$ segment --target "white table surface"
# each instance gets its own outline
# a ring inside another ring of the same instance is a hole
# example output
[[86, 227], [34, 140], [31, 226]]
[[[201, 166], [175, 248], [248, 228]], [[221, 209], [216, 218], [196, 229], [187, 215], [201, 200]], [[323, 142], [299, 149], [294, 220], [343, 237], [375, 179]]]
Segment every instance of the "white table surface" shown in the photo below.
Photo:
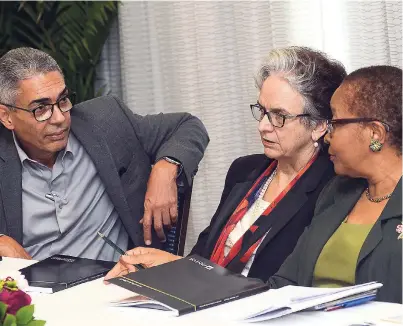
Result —
[[[371, 322], [378, 326], [395, 326], [398, 325], [380, 320], [390, 316], [401, 315], [403, 311], [403, 305], [377, 302], [373, 302], [355, 307], [328, 312], [301, 312], [273, 320], [255, 324], [231, 321], [231, 317], [243, 303], [247, 304], [247, 301], [240, 300], [179, 317], [167, 316], [166, 312], [161, 311], [135, 308], [118, 308], [107, 305], [110, 301], [129, 296], [133, 293], [112, 284], [104, 285], [101, 278], [66, 290], [51, 294], [43, 294], [31, 293], [35, 307], [35, 317], [47, 321], [47, 326], [83, 325], [89, 326], [94, 325], [100, 326], [107, 325], [159, 325], [163, 326], [176, 325], [194, 326], [199, 325], [267, 325], [280, 326], [289, 325], [298, 326], [302, 325], [317, 326], [347, 326], [358, 323]], [[0, 262], [0, 272], [16, 270], [29, 265], [35, 261], [7, 258]]]

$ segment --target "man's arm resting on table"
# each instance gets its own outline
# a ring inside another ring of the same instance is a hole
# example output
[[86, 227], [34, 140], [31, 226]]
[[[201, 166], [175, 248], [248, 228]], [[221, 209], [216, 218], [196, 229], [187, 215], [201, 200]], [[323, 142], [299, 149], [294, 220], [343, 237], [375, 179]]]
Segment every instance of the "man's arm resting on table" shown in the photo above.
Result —
[[6, 235], [2, 234], [0, 234], [0, 256], [17, 258], [28, 259], [32, 259], [31, 257], [20, 244], [10, 237]]

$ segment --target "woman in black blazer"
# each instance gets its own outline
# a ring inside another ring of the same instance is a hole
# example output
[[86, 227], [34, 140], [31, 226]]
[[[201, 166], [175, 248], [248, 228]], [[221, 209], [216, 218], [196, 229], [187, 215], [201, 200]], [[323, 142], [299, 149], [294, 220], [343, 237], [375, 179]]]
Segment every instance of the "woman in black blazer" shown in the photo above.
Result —
[[332, 180], [319, 197], [315, 211], [315, 216], [309, 228], [303, 233], [294, 251], [288, 258], [277, 273], [269, 280], [272, 287], [281, 287], [287, 285], [314, 286], [344, 286], [374, 281], [381, 282], [383, 286], [378, 293], [377, 300], [402, 303], [402, 246], [403, 236], [402, 213], [402, 69], [390, 66], [375, 66], [360, 69], [347, 76], [332, 98], [333, 120], [328, 121], [328, 133], [325, 140], [330, 143], [329, 152], [338, 176]]
[[[320, 192], [333, 175], [333, 167], [322, 146], [321, 139], [326, 132], [326, 119], [331, 117], [330, 98], [346, 75], [344, 67], [338, 62], [330, 60], [323, 53], [302, 47], [289, 47], [271, 51], [267, 61], [262, 66], [256, 79], [256, 83], [260, 90], [258, 102], [250, 106], [254, 118], [259, 121], [259, 130], [265, 154], [242, 157], [234, 161], [228, 172], [220, 204], [209, 225], [201, 234], [191, 253], [196, 253], [237, 273], [266, 280], [275, 273], [293, 249], [306, 226], [310, 224], [313, 214], [315, 203]], [[137, 248], [127, 253], [134, 257], [123, 257], [106, 278], [112, 277], [133, 270], [131, 264], [133, 259], [146, 266], [151, 266], [181, 258], [155, 249]]]
[[[269, 224], [272, 219], [276, 222], [263, 226], [259, 233], [268, 233], [258, 248], [254, 261], [247, 276], [260, 278], [265, 281], [278, 270], [286, 258], [293, 250], [304, 229], [310, 224], [314, 211], [315, 204], [319, 194], [328, 181], [334, 176], [333, 164], [329, 160], [327, 153], [322, 151], [316, 160], [287, 195], [282, 199], [271, 213]], [[255, 181], [273, 160], [262, 154], [240, 157], [232, 163], [227, 175], [225, 185], [219, 206], [209, 225], [199, 236], [197, 243], [192, 249], [191, 254], [198, 254], [206, 258], [210, 258], [222, 230], [229, 217]], [[242, 270], [236, 266], [236, 261], [226, 267], [241, 274]], [[257, 233], [254, 238], [250, 239], [250, 243], [260, 236]]]

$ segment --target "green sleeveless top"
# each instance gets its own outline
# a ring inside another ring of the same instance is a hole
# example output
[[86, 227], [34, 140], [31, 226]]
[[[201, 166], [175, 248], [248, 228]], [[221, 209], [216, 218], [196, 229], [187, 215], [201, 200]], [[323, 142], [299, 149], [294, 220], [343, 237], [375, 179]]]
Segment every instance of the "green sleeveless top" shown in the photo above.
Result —
[[315, 266], [312, 286], [317, 287], [339, 287], [355, 285], [355, 275], [358, 258], [361, 248], [373, 225], [374, 224], [356, 224], [342, 223], [323, 248]]

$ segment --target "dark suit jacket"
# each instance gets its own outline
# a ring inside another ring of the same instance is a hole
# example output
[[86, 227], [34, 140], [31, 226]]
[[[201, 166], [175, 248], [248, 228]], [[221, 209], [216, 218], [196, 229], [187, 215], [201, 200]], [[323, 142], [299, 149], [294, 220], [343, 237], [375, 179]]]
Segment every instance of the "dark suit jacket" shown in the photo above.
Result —
[[[287, 285], [312, 286], [314, 268], [317, 260], [324, 246], [354, 206], [365, 189], [367, 185], [366, 181], [362, 179], [353, 179], [345, 177], [336, 177], [326, 187], [318, 200], [314, 218], [312, 223], [302, 235], [294, 251], [288, 258], [277, 273], [269, 280], [272, 287], [281, 287]], [[356, 272], [356, 283], [359, 284], [372, 281], [377, 281], [383, 283], [383, 287], [378, 292], [377, 300], [400, 303], [402, 302], [402, 240], [398, 240], [397, 226], [402, 223], [402, 180], [400, 180], [385, 208], [366, 239], [360, 252]]]
[[[324, 186], [334, 176], [333, 165], [329, 160], [327, 154], [322, 153], [319, 157], [300, 179], [296, 184], [277, 205], [271, 213], [275, 222], [259, 248], [256, 255], [248, 276], [259, 278], [265, 281], [275, 273], [294, 248], [305, 227], [309, 225], [313, 216], [315, 204], [318, 196]], [[209, 225], [200, 235], [191, 253], [196, 253], [209, 259], [225, 224], [243, 198], [256, 180], [272, 161], [264, 154], [247, 156], [236, 159], [232, 164], [227, 175], [220, 203]], [[268, 231], [271, 226], [263, 226], [260, 230], [262, 235]]]
[[[134, 114], [122, 103], [116, 98], [109, 96], [105, 96], [78, 104], [71, 110], [71, 130], [90, 156], [94, 163], [109, 196], [119, 215], [128, 233], [133, 245], [144, 245], [142, 227], [139, 222], [143, 215], [145, 194], [149, 175], [151, 170], [151, 165], [164, 156], [170, 156], [180, 161], [183, 165], [186, 178], [190, 183], [209, 140], [206, 130], [200, 120], [186, 113], [163, 114], [144, 116]], [[22, 222], [22, 205], [21, 164], [13, 140], [12, 133], [4, 127], [0, 127], [0, 232], [10, 236], [21, 244], [23, 235]], [[155, 239], [152, 244], [157, 247], [161, 242]]]

